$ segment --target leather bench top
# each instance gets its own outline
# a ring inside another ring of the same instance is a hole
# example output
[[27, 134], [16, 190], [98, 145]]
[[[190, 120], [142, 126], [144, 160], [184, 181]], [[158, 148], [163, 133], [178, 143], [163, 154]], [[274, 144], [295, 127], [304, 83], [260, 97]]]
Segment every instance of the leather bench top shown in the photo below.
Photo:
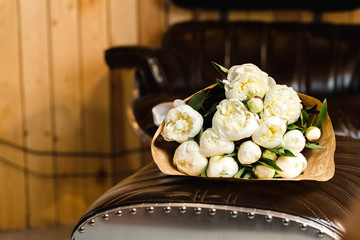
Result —
[[346, 231], [346, 221], [354, 217], [352, 207], [360, 204], [358, 196], [360, 192], [360, 141], [346, 137], [337, 136], [337, 146], [335, 154], [336, 171], [334, 177], [327, 182], [305, 181], [263, 181], [259, 182], [239, 181], [218, 181], [201, 178], [178, 176], [171, 176], [163, 174], [153, 162], [109, 190], [90, 206], [80, 222], [101, 212], [118, 207], [142, 203], [199, 203], [219, 205], [226, 205], [261, 209], [281, 212], [306, 218], [318, 223], [341, 235]]

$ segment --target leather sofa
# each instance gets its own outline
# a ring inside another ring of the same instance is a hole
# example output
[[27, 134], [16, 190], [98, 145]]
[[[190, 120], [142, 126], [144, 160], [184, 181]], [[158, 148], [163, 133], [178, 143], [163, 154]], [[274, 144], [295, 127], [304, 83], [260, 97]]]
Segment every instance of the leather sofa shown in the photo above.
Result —
[[229, 237], [243, 239], [342, 239], [350, 230], [348, 222], [356, 218], [354, 209], [360, 208], [360, 123], [359, 119], [360, 99], [360, 27], [351, 25], [239, 22], [186, 22], [171, 27], [164, 36], [161, 50], [141, 47], [115, 47], [106, 51], [106, 60], [110, 68], [136, 67], [139, 92], [132, 105], [132, 119], [137, 130], [145, 140], [150, 140], [156, 129], [152, 121], [151, 108], [158, 103], [185, 97], [214, 82], [218, 75], [209, 61], [214, 61], [227, 67], [248, 62], [256, 64], [279, 83], [294, 87], [296, 91], [322, 99], [327, 97], [330, 117], [334, 127], [337, 145], [335, 155], [336, 168], [334, 177], [327, 182], [305, 181], [217, 181], [200, 178], [164, 175], [152, 162], [109, 190], [91, 205], [75, 227], [72, 235], [72, 239], [225, 239]]

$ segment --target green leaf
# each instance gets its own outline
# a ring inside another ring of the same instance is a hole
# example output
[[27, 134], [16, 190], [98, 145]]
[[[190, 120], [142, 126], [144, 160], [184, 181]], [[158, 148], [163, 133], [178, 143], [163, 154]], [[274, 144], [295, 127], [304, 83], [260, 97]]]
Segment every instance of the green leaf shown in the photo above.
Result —
[[195, 141], [199, 144], [201, 136], [203, 133], [204, 131], [202, 126], [199, 133], [194, 140]]
[[284, 153], [283, 156], [291, 157], [295, 157], [295, 156], [290, 150], [286, 149], [284, 149]]
[[275, 174], [273, 178], [282, 178], [280, 174], [276, 173]]
[[259, 162], [260, 164], [268, 167], [278, 171], [283, 171], [273, 160], [265, 158], [260, 158], [260, 160], [258, 160], [258, 164]]
[[251, 172], [248, 172], [244, 175], [243, 179], [249, 179], [252, 175], [252, 173]]
[[294, 124], [289, 124], [287, 127], [288, 130], [300, 129], [300, 127]]
[[278, 155], [283, 155], [285, 153], [284, 148], [280, 147], [275, 147], [277, 148], [267, 149], [273, 152]]
[[224, 88], [224, 84], [223, 81], [217, 78], [216, 79], [217, 84], [218, 82], [219, 87]]
[[206, 117], [213, 113], [217, 110], [216, 108], [219, 103], [220, 102], [217, 102], [213, 104], [209, 110], [205, 113], [204, 117]]
[[306, 148], [315, 149], [320, 150], [325, 148], [317, 144], [313, 143], [307, 142], [305, 145]]
[[321, 126], [323, 123], [326, 117], [327, 113], [327, 101], [326, 99], [324, 100], [319, 113], [317, 122], [316, 122], [315, 126], [319, 128], [321, 128]]
[[319, 114], [319, 111], [315, 110], [317, 109], [317, 105], [314, 105], [314, 106], [305, 110], [308, 114]]
[[215, 62], [211, 61], [213, 62], [211, 62], [215, 68], [219, 73], [225, 77], [227, 77], [228, 71], [229, 70], [224, 67], [220, 65]]
[[189, 100], [188, 105], [192, 107], [193, 109], [197, 111], [202, 108], [204, 97], [204, 90], [201, 91], [197, 93]]
[[203, 170], [201, 174], [201, 177], [207, 177], [206, 170], [207, 172], [208, 165], [208, 163]]
[[232, 177], [237, 178], [241, 178], [242, 174], [245, 172], [246, 168], [242, 168]]
[[234, 157], [238, 154], [235, 152], [228, 154], [224, 154], [221, 156], [226, 157]]
[[309, 116], [306, 112], [307, 111], [301, 110], [301, 124], [303, 128], [306, 128], [307, 123]]

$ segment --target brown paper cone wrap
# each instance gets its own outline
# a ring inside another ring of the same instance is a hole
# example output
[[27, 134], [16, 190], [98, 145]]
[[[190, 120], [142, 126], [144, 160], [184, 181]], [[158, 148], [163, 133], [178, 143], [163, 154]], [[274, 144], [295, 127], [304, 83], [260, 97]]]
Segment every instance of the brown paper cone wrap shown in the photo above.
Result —
[[[307, 159], [308, 165], [304, 172], [297, 177], [292, 179], [278, 178], [268, 179], [272, 181], [277, 181], [292, 180], [290, 181], [303, 180], [326, 181], [333, 177], [335, 170], [334, 156], [336, 145], [335, 136], [332, 124], [328, 113], [322, 127], [322, 135], [319, 141], [319, 145], [325, 148], [321, 150], [309, 149], [305, 148], [302, 152]], [[163, 173], [171, 175], [186, 175], [179, 171], [173, 164], [173, 156], [176, 149], [180, 144], [176, 142], [166, 142], [161, 135], [165, 123], [163, 122], [153, 137], [151, 145], [151, 150], [154, 161]], [[309, 107], [317, 105], [319, 110], [322, 104], [319, 100], [310, 96], [298, 93], [298, 94], [304, 105]], [[208, 178], [211, 179], [217, 179], [233, 181], [254, 181], [265, 180], [263, 179], [249, 179], [227, 178]], [[213, 88], [216, 84], [206, 88], [205, 91]], [[191, 98], [189, 96], [185, 101]]]

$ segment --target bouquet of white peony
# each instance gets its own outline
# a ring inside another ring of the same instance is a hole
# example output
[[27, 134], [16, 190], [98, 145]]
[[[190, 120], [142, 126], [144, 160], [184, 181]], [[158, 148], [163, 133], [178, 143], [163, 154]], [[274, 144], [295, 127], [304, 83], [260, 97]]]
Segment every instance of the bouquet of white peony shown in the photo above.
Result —
[[[247, 64], [232, 66], [229, 70], [213, 62], [215, 68], [226, 78], [222, 80], [216, 79], [218, 83], [195, 94], [185, 101], [176, 100], [172, 108], [167, 114], [152, 143], [152, 152], [155, 161], [163, 172], [171, 174], [177, 171], [184, 174], [194, 176], [245, 179], [304, 179], [327, 180], [332, 177], [334, 169], [333, 158], [335, 147], [335, 140], [331, 123], [327, 113], [327, 103], [325, 98], [322, 104], [314, 98], [296, 93], [293, 88], [283, 85], [277, 85], [274, 79], [253, 64]], [[324, 130], [327, 139], [320, 144]], [[324, 151], [324, 154], [315, 153], [312, 151]], [[306, 175], [305, 173], [308, 166], [312, 166]], [[160, 141], [160, 135], [165, 142]], [[321, 164], [313, 167], [312, 164]]]

